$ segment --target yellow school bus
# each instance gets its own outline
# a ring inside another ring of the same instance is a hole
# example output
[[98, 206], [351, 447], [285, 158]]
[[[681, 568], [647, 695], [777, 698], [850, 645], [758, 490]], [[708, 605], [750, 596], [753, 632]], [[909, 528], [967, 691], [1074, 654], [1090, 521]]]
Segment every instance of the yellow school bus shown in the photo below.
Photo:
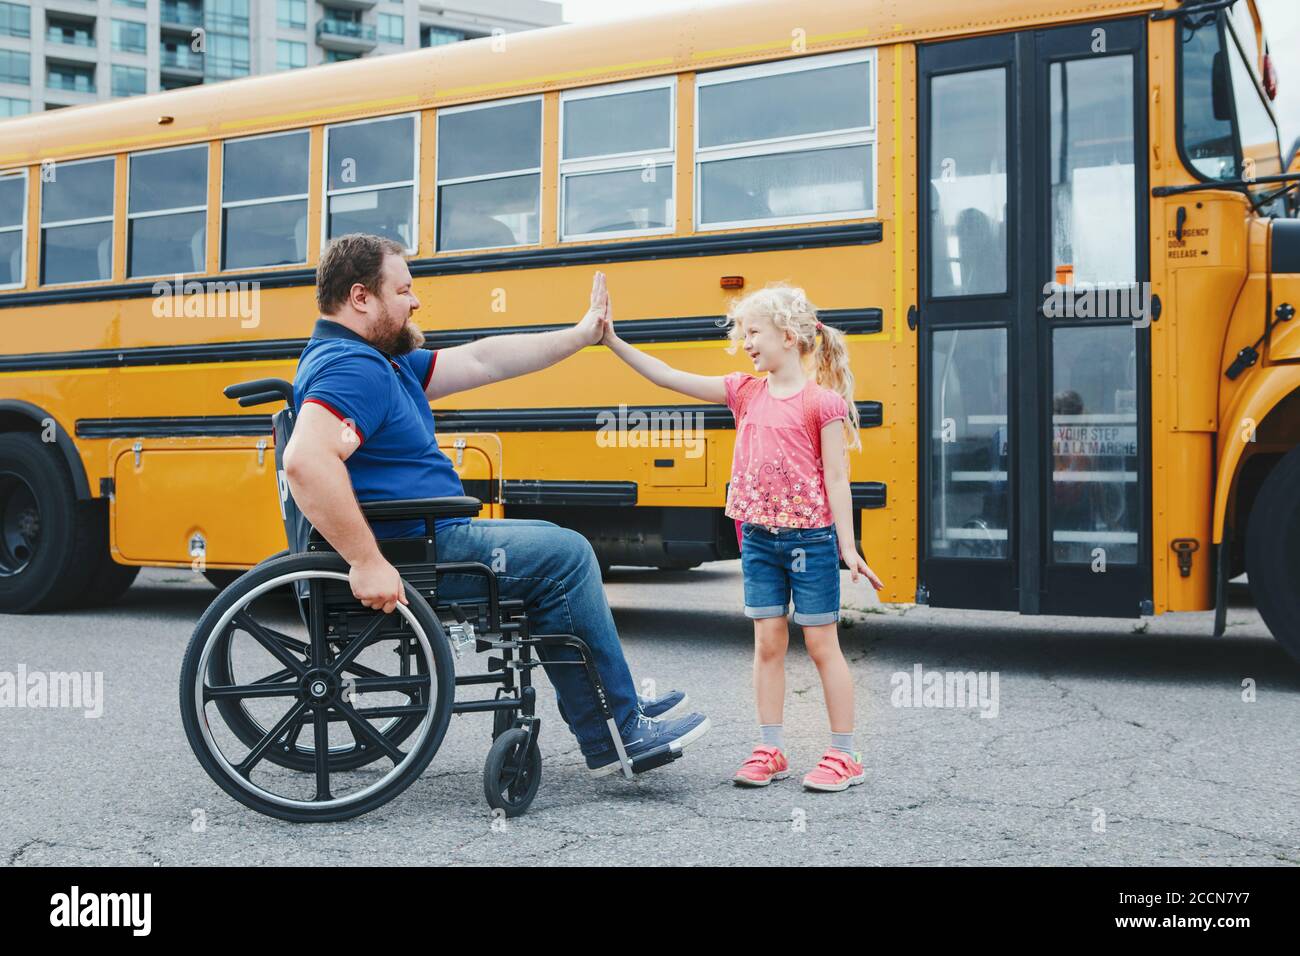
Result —
[[[746, 366], [726, 351], [718, 322], [735, 294], [779, 279], [796, 282], [850, 339], [864, 449], [851, 460], [853, 499], [863, 550], [887, 583], [884, 601], [1041, 613], [1134, 616], [1225, 607], [1226, 581], [1245, 571], [1267, 624], [1292, 653], [1300, 652], [1300, 332], [1300, 225], [1271, 106], [1277, 80], [1252, 0], [930, 0], [926, 3], [745, 1], [623, 22], [573, 25], [11, 119], [0, 124], [0, 607], [13, 612], [112, 599], [147, 564], [234, 573], [285, 547], [267, 416], [223, 399], [224, 385], [265, 377], [289, 378], [314, 320], [313, 269], [329, 236], [361, 230], [395, 237], [408, 249], [429, 348], [576, 321], [597, 267], [608, 273], [621, 336], [680, 367], [717, 376]], [[734, 434], [727, 408], [692, 404], [639, 378], [600, 346], [549, 369], [435, 402], [442, 444], [488, 515], [541, 516], [586, 533], [603, 562], [681, 568], [737, 555], [733, 525], [722, 513]]]

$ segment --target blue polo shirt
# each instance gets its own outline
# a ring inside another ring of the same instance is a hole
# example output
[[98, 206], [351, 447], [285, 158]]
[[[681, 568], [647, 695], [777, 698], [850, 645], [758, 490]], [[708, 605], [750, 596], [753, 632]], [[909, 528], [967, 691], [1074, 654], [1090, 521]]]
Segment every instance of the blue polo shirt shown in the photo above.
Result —
[[[345, 462], [357, 500], [363, 502], [465, 495], [464, 488], [449, 458], [438, 448], [434, 419], [425, 391], [436, 364], [437, 352], [423, 349], [401, 356], [389, 356], [343, 325], [320, 317], [301, 356], [294, 382], [295, 407], [300, 410], [306, 402], [317, 403], [353, 428], [359, 446]], [[418, 536], [424, 533], [423, 521], [384, 521], [371, 523], [377, 538]], [[436, 530], [469, 523], [469, 518], [449, 518], [436, 521]]]

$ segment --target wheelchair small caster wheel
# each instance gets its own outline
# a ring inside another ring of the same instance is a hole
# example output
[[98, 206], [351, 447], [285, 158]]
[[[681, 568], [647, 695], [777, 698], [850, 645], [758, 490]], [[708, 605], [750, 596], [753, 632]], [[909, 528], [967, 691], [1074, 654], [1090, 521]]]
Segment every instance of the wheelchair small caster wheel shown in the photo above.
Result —
[[490, 807], [502, 810], [508, 818], [518, 816], [526, 812], [536, 796], [541, 780], [541, 757], [539, 749], [535, 743], [529, 746], [529, 732], [522, 728], [512, 728], [501, 734], [493, 743], [486, 758], [484, 773], [484, 789], [486, 800]]

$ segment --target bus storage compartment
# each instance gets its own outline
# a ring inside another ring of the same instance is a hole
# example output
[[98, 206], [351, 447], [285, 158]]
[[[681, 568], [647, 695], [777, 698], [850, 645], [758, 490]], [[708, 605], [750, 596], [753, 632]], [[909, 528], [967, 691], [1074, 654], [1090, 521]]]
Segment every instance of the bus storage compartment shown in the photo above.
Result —
[[285, 547], [283, 526], [279, 510], [274, 451], [269, 436], [226, 441], [219, 445], [172, 440], [126, 442], [114, 452], [114, 492], [111, 513], [113, 547], [124, 561], [189, 566], [196, 570], [249, 567]]
[[479, 516], [483, 518], [498, 518], [503, 516], [499, 483], [502, 448], [499, 436], [488, 433], [453, 433], [445, 435], [438, 434], [439, 448], [451, 461], [464, 487], [465, 494], [479, 499], [484, 506]]
[[695, 444], [682, 447], [651, 448], [644, 455], [640, 474], [644, 476], [642, 480], [647, 487], [705, 487], [708, 483], [706, 441], [700, 437]]

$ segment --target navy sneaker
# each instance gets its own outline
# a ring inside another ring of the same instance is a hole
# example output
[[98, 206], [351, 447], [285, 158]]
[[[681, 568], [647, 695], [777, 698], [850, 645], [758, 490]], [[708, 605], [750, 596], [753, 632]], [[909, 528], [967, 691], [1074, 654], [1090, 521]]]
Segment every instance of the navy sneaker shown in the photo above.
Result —
[[642, 712], [645, 716], [653, 718], [661, 718], [667, 716], [685, 705], [689, 699], [684, 691], [672, 690], [666, 694], [656, 697], [638, 696], [638, 701]]
[[[697, 713], [691, 713], [677, 718], [657, 719], [638, 714], [635, 722], [624, 743], [628, 757], [633, 760], [640, 756], [666, 746], [676, 753], [704, 736], [711, 725], [706, 717]], [[586, 757], [586, 762], [591, 775], [599, 776], [622, 771], [616, 750], [611, 749], [606, 752]]]

